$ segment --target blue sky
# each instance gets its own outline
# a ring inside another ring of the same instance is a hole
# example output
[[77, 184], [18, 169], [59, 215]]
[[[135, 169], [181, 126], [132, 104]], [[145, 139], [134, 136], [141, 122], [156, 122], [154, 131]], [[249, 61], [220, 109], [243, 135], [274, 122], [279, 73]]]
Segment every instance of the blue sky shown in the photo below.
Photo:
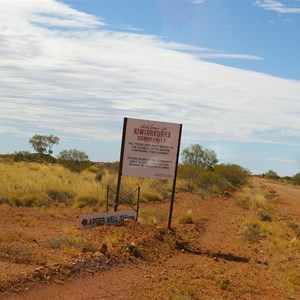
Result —
[[251, 0], [229, 1], [200, 0], [150, 1], [99, 1], [79, 0], [65, 1], [43, 0], [0, 0], [0, 153], [10, 153], [21, 150], [31, 150], [27, 139], [34, 134], [55, 134], [61, 138], [60, 144], [54, 148], [54, 154], [58, 154], [60, 150], [73, 148], [84, 150], [94, 161], [117, 161], [119, 157], [123, 118], [128, 117], [178, 123], [183, 123], [182, 149], [192, 143], [199, 143], [205, 147], [215, 149], [221, 163], [237, 163], [258, 174], [272, 169], [281, 175], [292, 175], [300, 172], [300, 33], [300, 1]]

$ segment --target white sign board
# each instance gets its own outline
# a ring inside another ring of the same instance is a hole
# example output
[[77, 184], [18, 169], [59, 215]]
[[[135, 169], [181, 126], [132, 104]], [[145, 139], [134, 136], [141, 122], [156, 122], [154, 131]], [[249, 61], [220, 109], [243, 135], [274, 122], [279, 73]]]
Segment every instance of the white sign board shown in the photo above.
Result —
[[125, 133], [122, 171], [122, 175], [136, 177], [143, 177], [163, 179], [174, 179], [178, 153], [181, 125], [179, 124], [127, 118]]
[[114, 212], [98, 214], [80, 215], [79, 218], [79, 223], [80, 229], [88, 229], [93, 228], [97, 226], [104, 225], [118, 225], [122, 224], [125, 219], [129, 219], [136, 220], [137, 212], [135, 211], [121, 211], [117, 212]]

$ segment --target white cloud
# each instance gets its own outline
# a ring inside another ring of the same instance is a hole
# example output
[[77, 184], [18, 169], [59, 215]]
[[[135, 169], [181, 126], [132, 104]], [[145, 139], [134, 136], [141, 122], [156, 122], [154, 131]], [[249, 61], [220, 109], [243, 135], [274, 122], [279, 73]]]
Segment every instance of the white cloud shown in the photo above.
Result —
[[[287, 133], [292, 137], [299, 137], [300, 119], [299, 97], [300, 91], [300, 82], [272, 77], [267, 75], [241, 70], [207, 62], [199, 59], [201, 55], [209, 54], [207, 49], [173, 43], [166, 43], [157, 37], [126, 32], [113, 32], [98, 27], [104, 24], [93, 16], [81, 13], [53, 0], [35, 1], [5, 2], [0, 0], [0, 95], [0, 130], [18, 131], [36, 128], [51, 130], [67, 134], [72, 134], [92, 140], [116, 140], [120, 138], [120, 127], [124, 116], [184, 123], [184, 140], [191, 141], [205, 139], [217, 140], [256, 141], [273, 140], [284, 143]], [[242, 56], [238, 58], [261, 59], [253, 56]], [[218, 55], [212, 51], [209, 55]], [[276, 135], [267, 135], [276, 131]], [[197, 54], [186, 53], [190, 51]]]
[[197, 4], [201, 4], [205, 2], [205, 0], [193, 0], [192, 3]]
[[268, 157], [270, 158], [265, 158], [263, 159], [271, 161], [280, 162], [294, 164], [298, 162], [297, 160], [284, 159], [282, 158], [276, 157], [274, 158], [270, 157], [272, 158]]
[[300, 13], [300, 7], [291, 7], [287, 6], [281, 2], [274, 0], [257, 0], [256, 3], [257, 6], [263, 8], [267, 10], [274, 11], [284, 14], [291, 13]]

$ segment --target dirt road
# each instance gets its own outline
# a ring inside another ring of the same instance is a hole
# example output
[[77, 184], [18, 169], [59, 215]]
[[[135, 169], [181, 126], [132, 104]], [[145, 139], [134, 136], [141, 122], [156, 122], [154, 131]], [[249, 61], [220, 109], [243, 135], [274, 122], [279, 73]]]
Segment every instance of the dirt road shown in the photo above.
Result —
[[[234, 196], [203, 199], [198, 195], [181, 195], [176, 200], [174, 208], [177, 215], [191, 207], [195, 220], [193, 224], [174, 224], [174, 231], [158, 237], [167, 240], [169, 236], [176, 236], [176, 247], [168, 252], [164, 251], [154, 260], [135, 258], [132, 262], [128, 261], [121, 264], [110, 264], [107, 257], [107, 268], [102, 271], [83, 272], [69, 278], [60, 283], [51, 281], [47, 284], [39, 283], [23, 288], [19, 294], [8, 292], [0, 294], [0, 299], [29, 300], [73, 299], [77, 300], [102, 299], [273, 299], [300, 299], [300, 291], [295, 287], [300, 286], [300, 279], [297, 273], [291, 273], [291, 263], [297, 267], [300, 262], [299, 252], [288, 252], [290, 261], [282, 257], [287, 254], [272, 248], [267, 236], [257, 244], [246, 243], [240, 234], [240, 226], [246, 220], [253, 217], [254, 212], [237, 206], [234, 200]], [[260, 179], [254, 179], [254, 182], [261, 184], [275, 191], [280, 199], [277, 206], [288, 216], [292, 216], [293, 220], [300, 220], [300, 190], [289, 186]], [[153, 252], [159, 241], [153, 240]], [[181, 237], [189, 243], [184, 244], [177, 236]], [[292, 275], [293, 285], [288, 281]], [[289, 231], [286, 238], [291, 239]]]
[[255, 178], [254, 181], [262, 184], [269, 188], [269, 189], [274, 190], [281, 201], [278, 205], [281, 208], [282, 212], [294, 217], [299, 220], [300, 214], [300, 188], [298, 187], [289, 185], [275, 181], [272, 181], [260, 178]]

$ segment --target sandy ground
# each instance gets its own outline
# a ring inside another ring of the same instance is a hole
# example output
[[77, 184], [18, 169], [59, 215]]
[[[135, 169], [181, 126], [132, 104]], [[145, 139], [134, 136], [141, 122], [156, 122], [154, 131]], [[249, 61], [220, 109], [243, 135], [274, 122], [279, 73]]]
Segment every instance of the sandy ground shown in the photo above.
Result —
[[[285, 278], [286, 271], [292, 266], [300, 264], [299, 251], [287, 253], [272, 249], [266, 238], [259, 243], [253, 244], [247, 242], [240, 236], [240, 224], [252, 216], [253, 212], [236, 205], [233, 196], [204, 199], [197, 195], [187, 194], [181, 194], [176, 197], [174, 209], [174, 216], [178, 215], [190, 207], [196, 217], [194, 223], [180, 225], [173, 222], [173, 230], [169, 231], [162, 225], [147, 228], [145, 233], [143, 227], [138, 228], [140, 236], [146, 235], [140, 245], [138, 237], [134, 237], [137, 248], [146, 253], [147, 259], [140, 256], [132, 259], [115, 260], [112, 256], [101, 259], [104, 267], [94, 268], [87, 268], [83, 271], [59, 281], [51, 280], [47, 282], [25, 282], [17, 291], [5, 290], [0, 294], [0, 299], [101, 299], [285, 299], [300, 299], [299, 287], [300, 283], [300, 276], [295, 275], [295, 281], [292, 286]], [[290, 186], [261, 179], [255, 179], [253, 183], [262, 185], [276, 192], [277, 198], [276, 207], [279, 213], [274, 213], [278, 223], [287, 228], [287, 240], [293, 239], [292, 231], [288, 231], [288, 222], [300, 223], [300, 190]], [[0, 261], [2, 270], [8, 274], [13, 273], [13, 264]], [[57, 223], [48, 235], [56, 234], [62, 223]], [[162, 231], [159, 240], [153, 238], [151, 231]], [[166, 244], [171, 245], [173, 241], [177, 247], [163, 248], [160, 254], [158, 249]], [[72, 216], [66, 215], [70, 226], [75, 226]], [[49, 220], [45, 217], [41, 223], [45, 231]], [[129, 235], [134, 232], [131, 225], [126, 243], [134, 239]], [[100, 234], [102, 229], [90, 230], [95, 234]], [[17, 212], [26, 217], [30, 210], [26, 212]], [[167, 211], [168, 203], [154, 205], [164, 205]], [[59, 261], [65, 261], [62, 256]], [[66, 222], [62, 216], [61, 221]]]

